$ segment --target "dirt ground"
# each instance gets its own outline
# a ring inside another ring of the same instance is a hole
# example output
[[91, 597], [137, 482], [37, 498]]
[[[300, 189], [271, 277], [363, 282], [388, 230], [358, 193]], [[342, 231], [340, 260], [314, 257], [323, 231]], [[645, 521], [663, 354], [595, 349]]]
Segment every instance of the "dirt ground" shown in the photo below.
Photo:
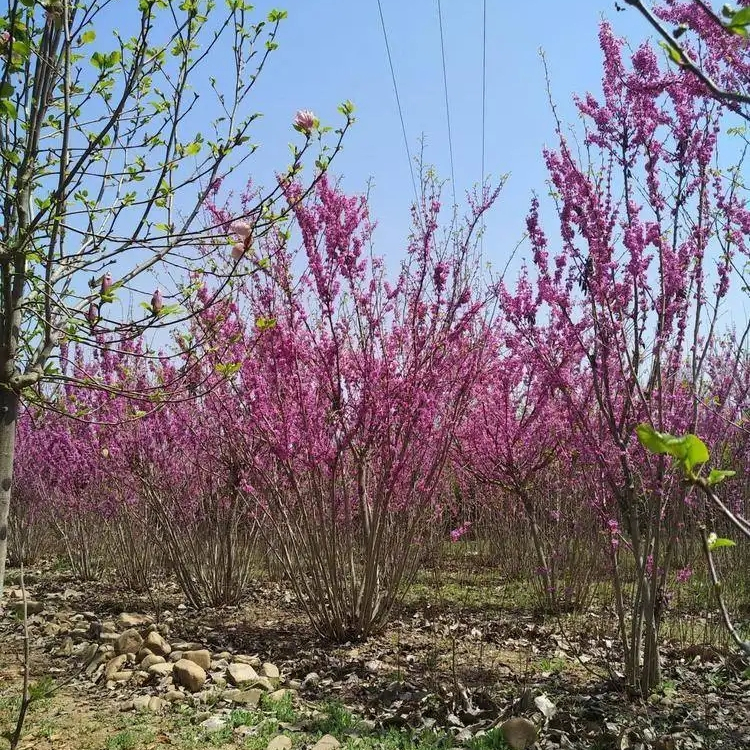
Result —
[[[538, 748], [750, 748], [750, 667], [736, 655], [705, 644], [664, 642], [662, 686], [652, 696], [629, 696], [619, 678], [620, 656], [610, 613], [605, 606], [577, 615], [547, 618], [502, 592], [503, 583], [481, 575], [473, 581], [447, 575], [438, 586], [416, 585], [385, 633], [361, 643], [330, 644], [315, 636], [301, 609], [282, 583], [261, 583], [241, 607], [201, 612], [186, 609], [176, 588], [166, 584], [153, 598], [132, 596], [111, 582], [77, 583], [69, 574], [49, 568], [26, 573], [29, 597], [44, 608], [29, 618], [32, 678], [36, 696], [20, 747], [44, 750], [133, 750], [162, 747], [189, 748], [213, 747], [265, 749], [276, 735], [288, 736], [293, 748], [312, 747], [324, 734], [333, 734], [344, 747], [391, 748], [466, 746], [472, 750], [497, 750], [507, 746], [494, 728], [512, 716], [524, 716], [538, 726]], [[232, 702], [216, 671], [210, 674], [206, 690], [174, 703], [161, 702], [159, 711], [132, 710], [134, 697], [166, 695], [170, 682], [112, 682], [85, 670], [86, 627], [92, 634], [124, 613], [142, 613], [171, 641], [197, 644], [229, 660], [241, 655], [278, 666], [280, 703], [265, 694], [251, 711]], [[22, 673], [22, 623], [9, 612], [0, 623], [0, 730], [10, 731], [17, 709]]]

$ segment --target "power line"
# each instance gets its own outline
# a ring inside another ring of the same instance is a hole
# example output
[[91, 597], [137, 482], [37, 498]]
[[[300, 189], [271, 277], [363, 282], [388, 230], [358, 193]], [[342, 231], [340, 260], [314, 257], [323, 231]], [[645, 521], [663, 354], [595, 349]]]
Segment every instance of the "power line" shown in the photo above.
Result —
[[483, 15], [482, 22], [483, 26], [482, 45], [482, 111], [481, 134], [481, 183], [483, 188], [485, 183], [485, 143], [486, 121], [486, 40], [487, 18], [487, 0], [483, 0]]
[[392, 79], [393, 87], [399, 115], [405, 147], [415, 199], [415, 205], [419, 205], [419, 199], [413, 167], [413, 161], [411, 156], [402, 108], [398, 91], [397, 83], [383, 14], [381, 0], [377, 0], [384, 40]]
[[[482, 200], [484, 200], [484, 190], [486, 182], [485, 165], [486, 121], [486, 42], [487, 20], [487, 0], [483, 0], [482, 29], [482, 101], [481, 124], [481, 182]], [[483, 213], [481, 221], [480, 234], [480, 256], [483, 255], [484, 236], [485, 224], [485, 218]]]
[[444, 43], [443, 22], [441, 4], [441, 0], [437, 0], [437, 4], [439, 20], [440, 37], [445, 103], [447, 123], [450, 164], [452, 193], [454, 206], [456, 206], [456, 188], [452, 139], [449, 101], [446, 68], [445, 47]]

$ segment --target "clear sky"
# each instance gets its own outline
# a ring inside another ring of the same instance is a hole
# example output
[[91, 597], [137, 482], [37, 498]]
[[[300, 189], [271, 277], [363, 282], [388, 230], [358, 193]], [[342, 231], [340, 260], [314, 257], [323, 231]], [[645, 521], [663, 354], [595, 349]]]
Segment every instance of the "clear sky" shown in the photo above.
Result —
[[[263, 147], [250, 163], [262, 182], [288, 159], [289, 123], [297, 109], [310, 108], [328, 125], [337, 122], [336, 104], [347, 98], [355, 102], [357, 119], [333, 168], [350, 191], [363, 191], [372, 177], [371, 211], [379, 226], [374, 239], [376, 252], [390, 259], [400, 257], [408, 230], [413, 191], [376, 0], [278, 0], [278, 6], [264, 1], [255, 5], [259, 14], [279, 6], [289, 11], [279, 36], [280, 47], [258, 83], [254, 106], [265, 114], [254, 134]], [[498, 268], [523, 234], [524, 220], [532, 190], [544, 192], [546, 175], [541, 155], [541, 147], [554, 141], [553, 123], [547, 99], [540, 49], [546, 52], [554, 97], [563, 119], [575, 123], [571, 94], [600, 89], [601, 68], [597, 34], [599, 21], [605, 16], [635, 46], [649, 35], [645, 23], [635, 11], [616, 12], [614, 0], [538, 0], [534, 3], [487, 0], [486, 170], [491, 177], [510, 172], [511, 178], [488, 220], [484, 254]], [[435, 165], [442, 177], [450, 177], [450, 169], [437, 0], [381, 0], [412, 155], [416, 152], [421, 134], [427, 139], [426, 161]], [[457, 194], [460, 203], [465, 191], [481, 179], [482, 0], [442, 0], [443, 26]]]

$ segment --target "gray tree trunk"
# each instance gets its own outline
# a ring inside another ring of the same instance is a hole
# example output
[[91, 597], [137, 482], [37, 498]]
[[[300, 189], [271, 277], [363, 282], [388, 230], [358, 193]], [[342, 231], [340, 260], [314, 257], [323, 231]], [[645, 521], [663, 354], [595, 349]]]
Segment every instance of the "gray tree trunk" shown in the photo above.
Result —
[[5, 570], [8, 544], [8, 520], [10, 507], [14, 460], [18, 406], [18, 395], [6, 387], [0, 390], [0, 603], [4, 592]]

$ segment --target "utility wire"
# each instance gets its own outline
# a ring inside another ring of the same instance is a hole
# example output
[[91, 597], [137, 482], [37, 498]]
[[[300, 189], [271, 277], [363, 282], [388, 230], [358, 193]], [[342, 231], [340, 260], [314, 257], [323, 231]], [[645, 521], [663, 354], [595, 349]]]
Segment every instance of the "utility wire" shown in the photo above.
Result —
[[439, 22], [442, 65], [447, 126], [450, 163], [451, 181], [453, 204], [455, 208], [456, 204], [456, 185], [454, 167], [454, 163], [452, 139], [448, 87], [447, 80], [445, 50], [442, 13], [441, 4], [441, 0], [437, 0]]
[[[483, 0], [482, 31], [482, 102], [481, 125], [481, 189], [483, 195], [486, 182], [485, 165], [486, 121], [486, 42], [487, 20], [487, 0]], [[481, 221], [480, 234], [480, 258], [483, 254], [484, 235], [485, 225], [485, 218], [483, 213]]]
[[483, 188], [485, 183], [485, 143], [486, 121], [486, 41], [487, 19], [487, 0], [483, 0], [483, 14], [482, 23], [483, 27], [482, 44], [482, 101], [481, 144], [481, 183]]
[[384, 19], [381, 0], [377, 0], [378, 7], [386, 50], [391, 74], [394, 92], [398, 110], [409, 168], [415, 199], [415, 205], [419, 206], [419, 199], [414, 172], [413, 163], [410, 151], [403, 113], [397, 86], [397, 82]]

